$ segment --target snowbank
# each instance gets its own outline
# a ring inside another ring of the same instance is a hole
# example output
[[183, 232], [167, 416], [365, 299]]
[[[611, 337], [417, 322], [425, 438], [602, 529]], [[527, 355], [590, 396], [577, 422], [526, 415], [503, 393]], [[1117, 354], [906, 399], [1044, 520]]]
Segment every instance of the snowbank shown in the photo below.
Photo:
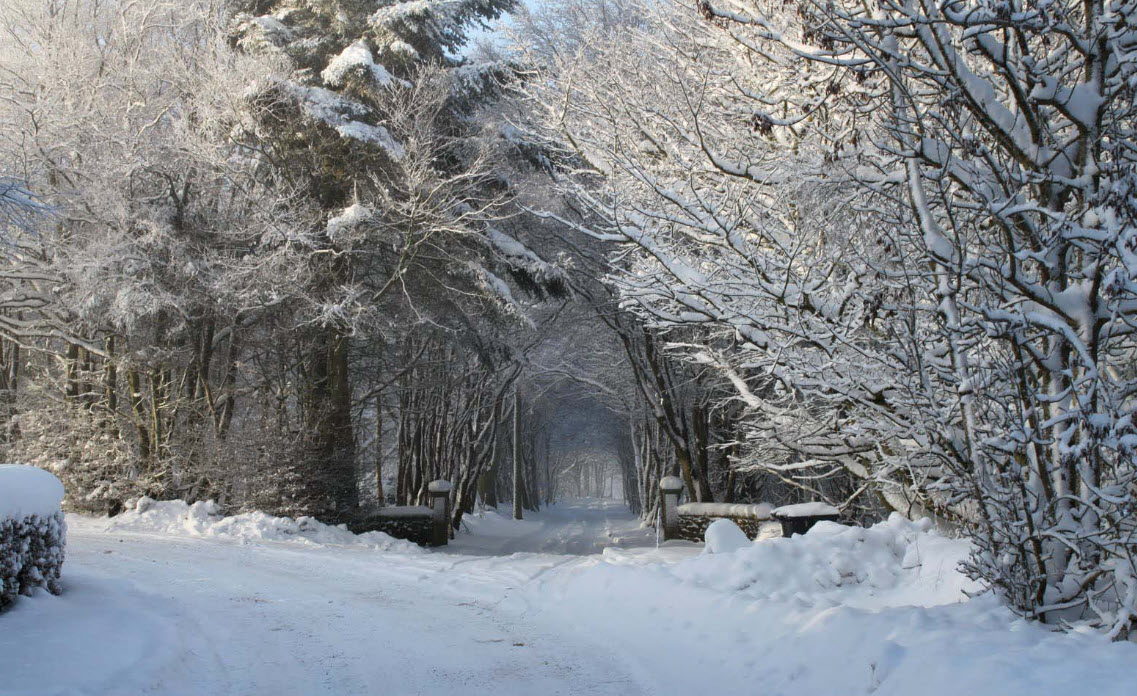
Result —
[[255, 541], [280, 541], [368, 548], [387, 552], [411, 554], [424, 553], [423, 549], [410, 542], [394, 538], [381, 532], [352, 533], [343, 525], [334, 526], [325, 524], [309, 517], [292, 518], [271, 516], [259, 511], [223, 517], [215, 501], [201, 501], [191, 504], [181, 501], [158, 502], [146, 497], [139, 499], [132, 509], [109, 520], [104, 528], [108, 531], [140, 531], [213, 538], [226, 538], [244, 542]]
[[738, 544], [673, 564], [633, 565], [602, 561], [577, 573], [550, 578], [529, 600], [536, 603], [538, 593], [560, 620], [586, 626], [609, 645], [634, 646], [631, 658], [650, 681], [666, 686], [665, 693], [759, 693], [783, 696], [839, 696], [855, 694], [882, 696], [1004, 696], [1008, 695], [1067, 696], [1073, 692], [1127, 696], [1134, 692], [1130, 676], [1137, 667], [1137, 645], [1112, 643], [1096, 632], [1058, 633], [1016, 617], [987, 592], [980, 587], [959, 573], [957, 565], [970, 551], [968, 542], [939, 536], [927, 525], [895, 517], [865, 530], [823, 521], [804, 535]]
[[955, 570], [971, 550], [968, 542], [932, 534], [930, 520], [912, 522], [895, 513], [887, 521], [868, 528], [843, 526], [832, 522], [820, 522], [804, 535], [791, 538], [775, 538], [752, 543], [732, 554], [705, 555], [676, 566], [674, 573], [680, 580], [722, 591], [738, 591], [757, 598], [875, 608], [906, 605], [932, 606], [965, 601], [968, 593], [979, 593], [983, 589]]
[[64, 488], [59, 479], [46, 470], [31, 466], [5, 464], [0, 466], [0, 518], [19, 518], [31, 515], [50, 516], [59, 511], [64, 495]]
[[61, 592], [60, 577], [64, 556], [66, 530], [60, 506], [64, 493], [62, 483], [51, 473], [35, 467], [15, 465], [0, 465], [0, 610], [12, 603], [18, 595], [29, 595], [42, 586], [54, 595]]

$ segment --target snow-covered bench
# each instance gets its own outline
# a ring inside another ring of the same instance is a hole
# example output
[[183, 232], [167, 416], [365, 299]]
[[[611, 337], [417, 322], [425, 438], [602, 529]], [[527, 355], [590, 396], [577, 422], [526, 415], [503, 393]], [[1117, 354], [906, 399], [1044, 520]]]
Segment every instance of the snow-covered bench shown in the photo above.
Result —
[[379, 531], [399, 539], [403, 539], [425, 546], [439, 546], [448, 544], [450, 531], [449, 526], [450, 517], [449, 496], [451, 489], [449, 482], [440, 480], [429, 483], [428, 490], [431, 500], [431, 506], [398, 506], [378, 508], [356, 518], [348, 523], [348, 528], [356, 534], [372, 531]]
[[51, 473], [35, 467], [15, 465], [0, 465], [0, 611], [14, 601], [18, 595], [29, 595], [39, 586], [54, 594], [61, 592], [60, 577], [64, 557], [65, 537], [65, 525], [60, 507], [64, 493], [62, 483]]

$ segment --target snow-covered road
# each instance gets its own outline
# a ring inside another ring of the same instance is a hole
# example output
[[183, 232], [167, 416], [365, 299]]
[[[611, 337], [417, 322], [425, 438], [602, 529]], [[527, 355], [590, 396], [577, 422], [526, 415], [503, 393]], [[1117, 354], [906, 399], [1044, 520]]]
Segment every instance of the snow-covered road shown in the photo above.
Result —
[[260, 516], [220, 519], [208, 506], [175, 504], [106, 521], [71, 516], [64, 595], [23, 598], [0, 618], [0, 696], [180, 694], [333, 695], [492, 694], [496, 696], [571, 694], [760, 694], [764, 696], [959, 696], [1067, 696], [1071, 693], [1130, 696], [1137, 646], [1110, 643], [1091, 631], [1056, 635], [1012, 616], [989, 596], [966, 601], [968, 582], [953, 569], [968, 547], [899, 517], [866, 530], [824, 523], [803, 538], [769, 540], [704, 554], [702, 545], [670, 542], [660, 549], [632, 516], [608, 503], [581, 502], [552, 508], [518, 523], [493, 513], [472, 517], [453, 547], [429, 553], [398, 541]]
[[[516, 589], [551, 569], [580, 561], [576, 557], [526, 554], [507, 559], [437, 554], [384, 554], [365, 548], [299, 546], [288, 542], [240, 543], [234, 540], [185, 538], [160, 533], [104, 532], [104, 521], [71, 517], [65, 596], [23, 602], [0, 622], [0, 693], [41, 696], [54, 693], [127, 694], [441, 694], [466, 693], [525, 694], [633, 694], [643, 692], [602, 645], [539, 620]], [[513, 534], [516, 549], [542, 538], [538, 530], [558, 527], [534, 522], [526, 537]], [[45, 643], [61, 658], [49, 674], [41, 671]], [[593, 516], [604, 517], [603, 508], [592, 507]], [[580, 542], [561, 535], [572, 546]]]
[[495, 512], [478, 513], [467, 517], [464, 530], [470, 533], [462, 534], [446, 548], [446, 552], [470, 555], [507, 555], [522, 552], [568, 555], [585, 555], [601, 553], [605, 548], [654, 548], [657, 543], [655, 529], [642, 527], [639, 520], [621, 502], [585, 499], [568, 501], [533, 514], [527, 512], [526, 519], [516, 521]]

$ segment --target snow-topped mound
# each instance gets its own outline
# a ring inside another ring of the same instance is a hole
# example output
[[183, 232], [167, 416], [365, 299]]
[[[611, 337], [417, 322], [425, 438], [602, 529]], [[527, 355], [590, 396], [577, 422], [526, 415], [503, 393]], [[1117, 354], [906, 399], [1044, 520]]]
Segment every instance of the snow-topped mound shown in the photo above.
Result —
[[842, 604], [848, 606], [930, 606], [957, 602], [966, 598], [965, 591], [980, 589], [955, 570], [970, 551], [969, 542], [945, 538], [932, 530], [930, 520], [912, 522], [895, 513], [888, 520], [868, 528], [843, 526], [832, 522], [820, 522], [804, 536], [760, 540], [727, 553], [722, 550], [680, 563], [673, 572], [681, 579], [721, 591], [741, 591], [750, 596], [778, 601], [789, 600]]
[[353, 546], [398, 553], [424, 553], [423, 549], [410, 542], [394, 538], [382, 532], [368, 532], [357, 535], [348, 530], [345, 525], [331, 526], [309, 517], [292, 518], [271, 516], [261, 512], [244, 513], [232, 516], [223, 516], [217, 503], [213, 501], [201, 501], [191, 504], [181, 501], [158, 502], [144, 497], [139, 500], [132, 509], [109, 520], [106, 531], [141, 531], [214, 538], [225, 538], [243, 541], [285, 541], [319, 545]]
[[4, 464], [0, 466], [0, 518], [20, 518], [33, 515], [48, 517], [59, 511], [64, 495], [64, 488], [59, 479], [46, 470], [32, 466]]

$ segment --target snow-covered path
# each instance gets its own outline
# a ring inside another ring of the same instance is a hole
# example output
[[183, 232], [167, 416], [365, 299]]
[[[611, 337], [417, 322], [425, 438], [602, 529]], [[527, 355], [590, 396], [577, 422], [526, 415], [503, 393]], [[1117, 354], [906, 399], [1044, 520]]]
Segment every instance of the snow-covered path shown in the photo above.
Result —
[[346, 532], [267, 518], [218, 518], [201, 509], [118, 522], [71, 517], [64, 595], [23, 598], [0, 618], [0, 696], [195, 694], [223, 695], [488, 694], [503, 696], [757, 693], [766, 696], [954, 696], [1132, 695], [1131, 676], [1137, 669], [1137, 645], [1110, 643], [1094, 631], [1055, 634], [1010, 615], [993, 597], [965, 598], [968, 581], [953, 569], [968, 545], [898, 518], [866, 530], [824, 523], [802, 538], [768, 540], [703, 554], [702, 545], [670, 542], [659, 549], [632, 516], [610, 505], [584, 501], [552, 508], [518, 523], [492, 512], [473, 517], [452, 548], [429, 553], [383, 537], [354, 537]]
[[[537, 621], [513, 590], [549, 570], [577, 559], [545, 555], [510, 559], [466, 558], [441, 554], [389, 555], [368, 549], [300, 546], [281, 542], [237, 543], [225, 540], [180, 538], [162, 534], [103, 531], [102, 521], [70, 518], [67, 593], [59, 600], [25, 601], [0, 623], [0, 693], [42, 696], [51, 693], [129, 694], [357, 694], [381, 692], [392, 694], [494, 693], [499, 694], [633, 694], [643, 692], [600, 646]], [[50, 641], [64, 658], [51, 674], [19, 668], [42, 661], [43, 643], [25, 640], [39, 626], [56, 626]]]
[[656, 546], [656, 535], [654, 529], [642, 527], [640, 520], [618, 501], [585, 499], [564, 502], [536, 513], [526, 513], [526, 519], [516, 521], [496, 512], [476, 513], [467, 517], [465, 530], [471, 533], [461, 535], [446, 548], [446, 552], [471, 555], [506, 555], [522, 552], [570, 555], [586, 555], [600, 553], [606, 548], [651, 548]]

